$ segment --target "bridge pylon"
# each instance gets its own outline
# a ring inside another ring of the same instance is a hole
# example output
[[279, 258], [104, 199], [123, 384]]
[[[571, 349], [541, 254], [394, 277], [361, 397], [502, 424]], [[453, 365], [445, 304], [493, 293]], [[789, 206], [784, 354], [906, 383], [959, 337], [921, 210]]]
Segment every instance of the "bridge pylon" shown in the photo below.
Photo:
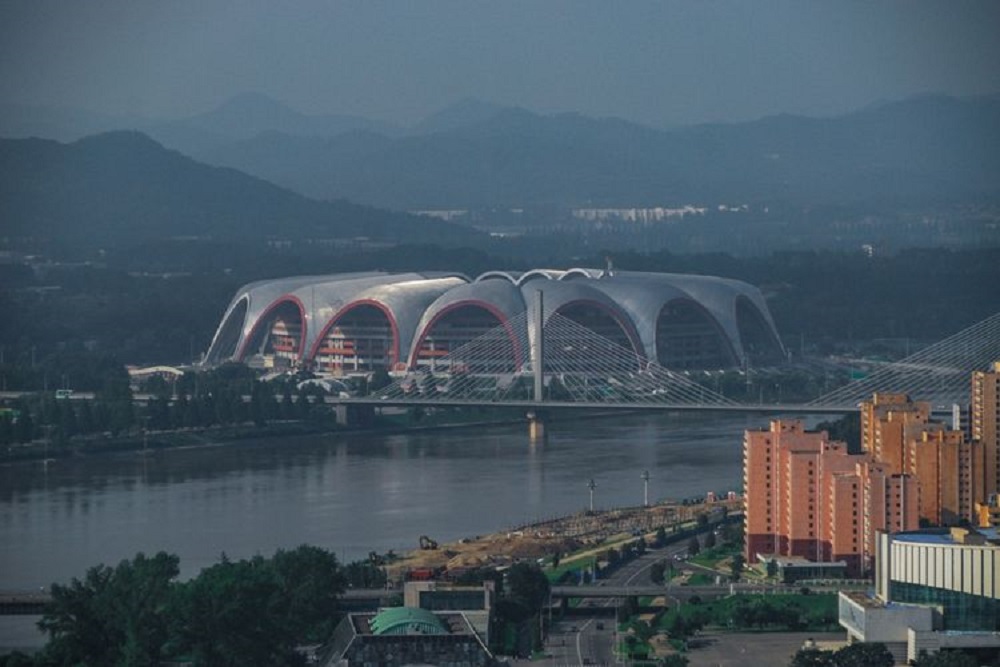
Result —
[[544, 315], [543, 294], [542, 290], [536, 290], [537, 299], [534, 306], [535, 316], [533, 331], [533, 339], [531, 343], [531, 361], [533, 370], [534, 388], [534, 401], [541, 404], [544, 400]]
[[[537, 290], [534, 308], [534, 322], [531, 345], [531, 359], [533, 375], [534, 401], [538, 404], [544, 403], [544, 307], [542, 290]], [[527, 413], [529, 425], [529, 438], [532, 443], [545, 439], [545, 414], [540, 410], [532, 410]]]

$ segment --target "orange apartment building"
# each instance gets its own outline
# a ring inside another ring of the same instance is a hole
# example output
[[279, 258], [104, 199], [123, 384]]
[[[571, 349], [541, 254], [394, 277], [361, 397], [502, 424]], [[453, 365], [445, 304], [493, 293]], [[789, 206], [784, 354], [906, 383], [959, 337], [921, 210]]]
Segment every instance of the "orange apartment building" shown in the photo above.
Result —
[[758, 554], [796, 556], [819, 562], [845, 561], [852, 575], [864, 574], [870, 566], [876, 530], [909, 530], [919, 527], [918, 484], [911, 476], [891, 472], [887, 466], [878, 464], [867, 454], [849, 455], [846, 444], [829, 440], [827, 432], [806, 431], [799, 420], [773, 420], [768, 430], [745, 431], [744, 450], [745, 556], [748, 562], [756, 562]]
[[1000, 361], [995, 361], [988, 371], [975, 371], [972, 376], [970, 420], [971, 439], [982, 443], [984, 449], [985, 465], [987, 470], [984, 482], [983, 499], [1000, 492], [1000, 423]]
[[861, 402], [861, 446], [864, 451], [871, 454], [875, 460], [887, 464], [896, 472], [903, 472], [905, 468], [904, 444], [908, 438], [918, 436], [930, 421], [931, 405], [927, 402], [912, 402], [908, 395], [900, 393], [875, 393], [871, 401]]
[[906, 442], [905, 471], [920, 480], [921, 495], [920, 504], [920, 516], [934, 525], [957, 525], [964, 519], [972, 521], [976, 515], [975, 505], [985, 498], [982, 493], [985, 469], [982, 443], [975, 441], [967, 441], [962, 431], [947, 430], [942, 424], [929, 424], [926, 430]]
[[984, 447], [980, 442], [967, 440], [963, 431], [949, 429], [942, 423], [930, 420], [930, 403], [913, 401], [905, 394], [876, 393], [871, 401], [861, 403], [862, 449], [873, 456], [875, 461], [885, 465], [891, 474], [910, 474], [920, 481], [920, 516], [933, 525], [955, 525], [964, 520], [974, 521], [976, 517], [976, 504], [988, 498], [986, 475], [988, 463], [984, 456]]

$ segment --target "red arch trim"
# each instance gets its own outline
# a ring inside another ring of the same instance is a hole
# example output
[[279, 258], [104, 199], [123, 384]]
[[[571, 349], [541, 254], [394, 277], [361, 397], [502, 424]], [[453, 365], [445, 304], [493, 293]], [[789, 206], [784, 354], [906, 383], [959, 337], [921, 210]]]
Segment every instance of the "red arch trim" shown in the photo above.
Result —
[[640, 340], [637, 333], [629, 320], [622, 315], [606, 304], [592, 299], [575, 299], [559, 306], [554, 313], [559, 313], [565, 309], [577, 304], [583, 304], [595, 307], [609, 315], [625, 334], [633, 348], [633, 353], [640, 357], [644, 357], [644, 351]]
[[420, 333], [413, 347], [413, 351], [408, 361], [407, 368], [411, 369], [415, 368], [418, 355], [424, 341], [439, 320], [449, 313], [466, 306], [475, 306], [487, 311], [495, 317], [505, 329], [512, 344], [516, 369], [522, 365], [522, 354], [518, 340], [505, 314], [493, 305], [482, 300], [470, 299], [450, 304], [436, 314]]
[[384, 303], [371, 299], [360, 299], [347, 304], [334, 315], [321, 330], [315, 340], [306, 359], [310, 361], [314, 360], [320, 346], [323, 340], [331, 328], [345, 315], [354, 308], [367, 305], [374, 307], [379, 310], [386, 316], [389, 323], [392, 335], [392, 358], [390, 367], [396, 364], [399, 358], [399, 345], [400, 345], [398, 324], [393, 313]]
[[299, 346], [299, 361], [302, 361], [302, 351], [306, 342], [308, 322], [307, 324], [305, 307], [301, 300], [291, 294], [287, 294], [280, 297], [271, 303], [256, 320], [253, 326], [241, 345], [238, 353], [235, 359], [242, 361], [246, 353], [246, 347], [254, 338], [257, 334], [260, 326], [276, 308], [287, 302], [295, 304], [299, 310], [300, 316], [301, 328]]

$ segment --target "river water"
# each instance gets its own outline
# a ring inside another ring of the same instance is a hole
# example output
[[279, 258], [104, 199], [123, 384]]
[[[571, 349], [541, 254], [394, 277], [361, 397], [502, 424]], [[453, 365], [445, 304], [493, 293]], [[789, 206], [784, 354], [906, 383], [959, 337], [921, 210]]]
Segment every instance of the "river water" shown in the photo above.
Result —
[[584, 510], [589, 504], [588, 480], [595, 480], [595, 509], [642, 504], [642, 472], [648, 469], [650, 501], [740, 489], [742, 430], [767, 426], [761, 416], [645, 413], [551, 422], [545, 442], [531, 444], [524, 424], [385, 434], [348, 434], [266, 439], [149, 454], [138, 452], [0, 466], [0, 590], [35, 589], [82, 575], [90, 565], [114, 564], [139, 552], [167, 551], [179, 555], [184, 578], [216, 562], [222, 553], [239, 559], [305, 543], [326, 547], [346, 561], [365, 557], [371, 551], [415, 549], [421, 534], [443, 541], [504, 529], [530, 521]]

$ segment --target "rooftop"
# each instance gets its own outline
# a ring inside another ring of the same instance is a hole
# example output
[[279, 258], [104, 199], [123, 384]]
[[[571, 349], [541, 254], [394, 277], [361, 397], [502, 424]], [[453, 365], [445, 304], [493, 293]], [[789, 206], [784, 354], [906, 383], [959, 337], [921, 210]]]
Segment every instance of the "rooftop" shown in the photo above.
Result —
[[853, 602], [867, 609], [882, 608], [887, 607], [886, 602], [863, 591], [840, 591], [840, 595], [847, 598]]
[[946, 545], [989, 546], [1000, 549], [1000, 529], [993, 527], [972, 529], [962, 528], [936, 528], [896, 533], [892, 537], [893, 541]]
[[436, 613], [424, 609], [409, 607], [386, 608], [376, 614], [349, 614], [356, 633], [360, 635], [386, 636], [391, 635], [466, 635], [474, 633], [465, 616], [458, 612]]

